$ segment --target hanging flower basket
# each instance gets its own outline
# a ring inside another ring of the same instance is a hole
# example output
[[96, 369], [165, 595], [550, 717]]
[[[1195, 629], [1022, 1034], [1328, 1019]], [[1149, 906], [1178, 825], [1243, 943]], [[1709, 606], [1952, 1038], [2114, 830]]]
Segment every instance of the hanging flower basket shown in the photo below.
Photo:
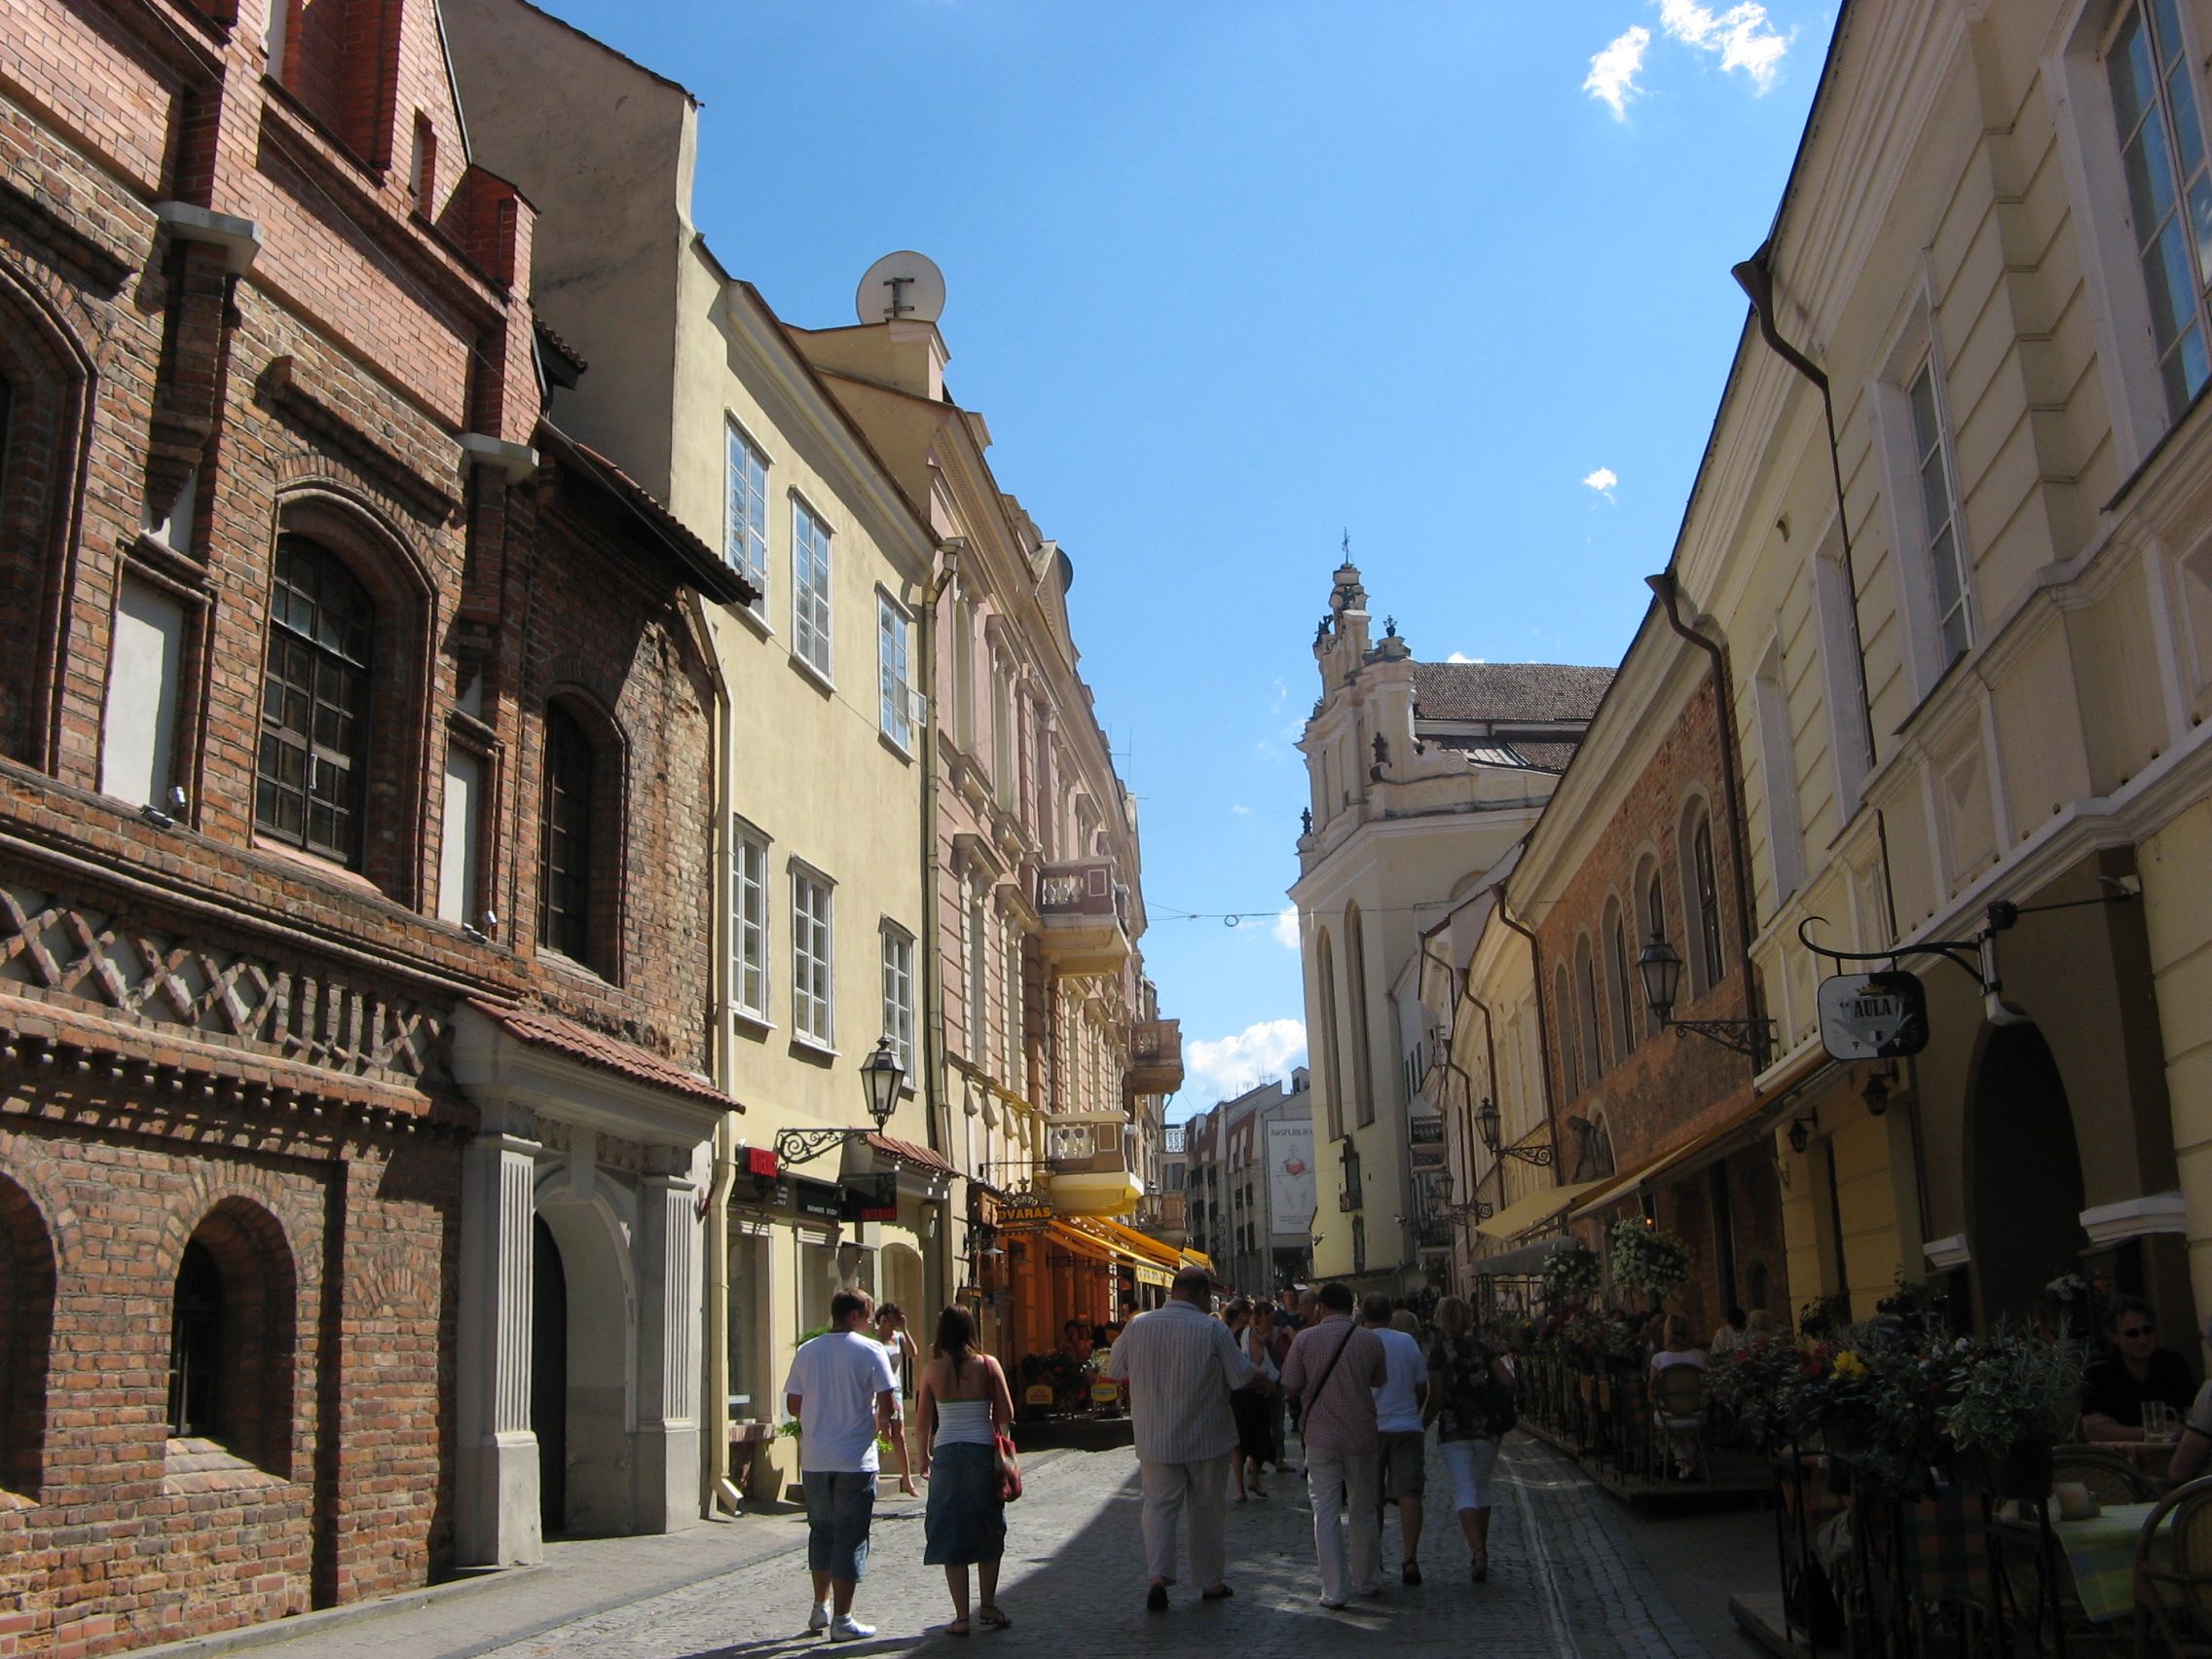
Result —
[[1647, 1291], [1662, 1297], [1687, 1281], [1692, 1269], [1691, 1249], [1679, 1236], [1632, 1216], [1616, 1222], [1611, 1233], [1611, 1264], [1614, 1282], [1626, 1289]]
[[1547, 1306], [1562, 1307], [1586, 1302], [1597, 1289], [1601, 1278], [1601, 1264], [1595, 1252], [1579, 1241], [1569, 1240], [1555, 1248], [1544, 1258], [1541, 1269]]

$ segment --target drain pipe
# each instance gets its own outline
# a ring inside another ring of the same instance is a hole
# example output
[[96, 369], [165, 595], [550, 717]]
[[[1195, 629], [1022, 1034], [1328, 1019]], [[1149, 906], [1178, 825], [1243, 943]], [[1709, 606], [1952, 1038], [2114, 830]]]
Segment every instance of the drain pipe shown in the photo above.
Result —
[[1731, 846], [1731, 865], [1738, 910], [1739, 954], [1745, 986], [1745, 1009], [1756, 1051], [1750, 1061], [1754, 1078], [1766, 1065], [1765, 1038], [1751, 960], [1752, 927], [1741, 773], [1737, 756], [1731, 689], [1725, 652], [1720, 645], [1682, 621], [1679, 608], [1681, 594], [1672, 566], [1666, 571], [1644, 578], [1663, 607], [1672, 631], [1710, 656], [1715, 706], [1715, 721]]
[[1780, 358], [1819, 390], [1823, 405], [1845, 572], [1850, 592], [1850, 619], [1852, 645], [1860, 670], [1860, 704], [1866, 764], [1870, 770], [1877, 758], [1859, 612], [1859, 594], [1829, 379], [1807, 355], [1781, 337], [1775, 319], [1771, 240], [1751, 257], [1731, 268], [1731, 274], [1750, 299], [1762, 340]]

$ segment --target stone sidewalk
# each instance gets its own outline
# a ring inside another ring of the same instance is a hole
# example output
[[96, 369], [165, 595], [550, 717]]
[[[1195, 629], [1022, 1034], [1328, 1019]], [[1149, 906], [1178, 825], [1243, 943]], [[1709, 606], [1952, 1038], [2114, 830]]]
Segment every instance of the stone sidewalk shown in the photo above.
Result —
[[[1397, 1655], [1458, 1654], [1475, 1645], [1490, 1659], [1544, 1655], [1693, 1659], [1747, 1651], [1727, 1629], [1725, 1605], [1677, 1610], [1635, 1538], [1638, 1528], [1563, 1457], [1518, 1435], [1500, 1459], [1489, 1583], [1469, 1584], [1456, 1525], [1448, 1512], [1430, 1523], [1420, 1550], [1427, 1584], [1412, 1590], [1397, 1585], [1398, 1537], [1394, 1516], [1383, 1538], [1391, 1578], [1384, 1595], [1336, 1613], [1321, 1608], [1302, 1481], [1274, 1477], [1268, 1500], [1229, 1507], [1232, 1600], [1204, 1605], [1186, 1584], [1166, 1615], [1144, 1612], [1135, 1461], [1127, 1452], [1038, 1454], [1028, 1461], [1028, 1495], [1010, 1510], [1010, 1543], [1000, 1600], [1016, 1628], [971, 1639], [1140, 1655], [1233, 1643], [1241, 1659], [1301, 1659], [1338, 1652], [1349, 1636]], [[664, 1538], [586, 1541], [553, 1547], [546, 1567], [457, 1597], [292, 1635], [258, 1650], [279, 1659], [767, 1659], [822, 1651], [830, 1644], [805, 1633], [804, 1523], [797, 1516], [755, 1517]], [[941, 1569], [922, 1567], [920, 1507], [908, 1500], [879, 1510], [868, 1575], [855, 1609], [879, 1635], [840, 1647], [859, 1658], [958, 1647], [941, 1630], [950, 1610]], [[1688, 1534], [1702, 1520], [1661, 1522], [1673, 1555], [1725, 1572]], [[1431, 1449], [1431, 1493], [1448, 1490]]]

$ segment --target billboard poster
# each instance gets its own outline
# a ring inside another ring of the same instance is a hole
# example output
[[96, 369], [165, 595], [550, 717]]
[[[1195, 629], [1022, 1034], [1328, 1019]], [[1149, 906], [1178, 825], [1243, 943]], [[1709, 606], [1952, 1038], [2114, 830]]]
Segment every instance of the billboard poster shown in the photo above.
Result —
[[1273, 1234], [1306, 1236], [1316, 1209], [1316, 1180], [1313, 1160], [1313, 1132], [1310, 1121], [1294, 1123], [1271, 1122], [1266, 1125], [1270, 1228]]

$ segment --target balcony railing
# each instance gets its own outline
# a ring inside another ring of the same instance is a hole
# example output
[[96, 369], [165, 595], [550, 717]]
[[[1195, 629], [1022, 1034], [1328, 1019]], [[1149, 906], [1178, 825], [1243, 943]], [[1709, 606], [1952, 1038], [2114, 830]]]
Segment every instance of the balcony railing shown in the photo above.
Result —
[[1185, 1077], [1180, 1049], [1180, 1020], [1154, 1019], [1138, 1022], [1132, 1031], [1129, 1061], [1124, 1074], [1124, 1091], [1130, 1094], [1168, 1094], [1182, 1088]]
[[1060, 973], [1078, 976], [1118, 972], [1129, 957], [1129, 893], [1119, 879], [1117, 866], [1110, 860], [1093, 859], [1040, 866], [1036, 885], [1036, 907], [1041, 923], [1039, 946], [1049, 964]]

